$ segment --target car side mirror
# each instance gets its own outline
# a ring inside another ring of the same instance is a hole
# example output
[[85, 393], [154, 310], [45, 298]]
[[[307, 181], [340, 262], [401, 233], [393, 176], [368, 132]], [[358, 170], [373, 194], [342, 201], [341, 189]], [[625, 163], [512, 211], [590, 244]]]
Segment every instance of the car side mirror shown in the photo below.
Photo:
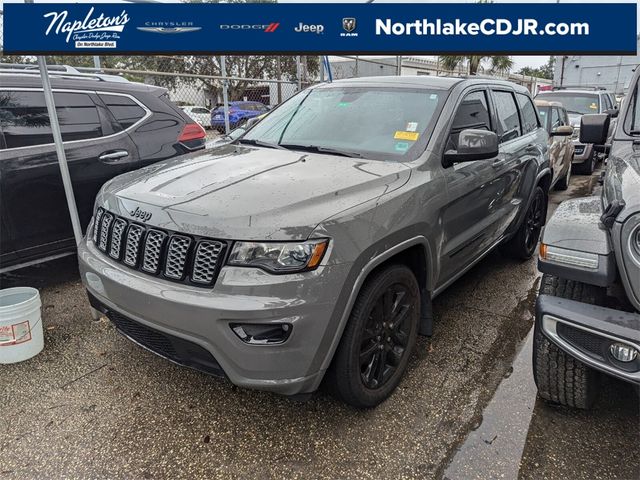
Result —
[[573, 134], [573, 127], [568, 125], [564, 125], [558, 127], [551, 131], [550, 135], [553, 136], [569, 136]]
[[581, 117], [580, 138], [580, 142], [587, 144], [604, 145], [607, 140], [611, 116], [605, 113], [603, 114], [586, 114]]
[[456, 163], [468, 162], [489, 159], [496, 157], [499, 152], [498, 138], [496, 134], [490, 131], [477, 129], [465, 129], [459, 133], [457, 150], [449, 150], [445, 152], [443, 159], [443, 167], [449, 167]]
[[616, 108], [611, 108], [613, 109], [609, 109], [604, 112], [606, 114], [613, 118], [617, 117], [619, 113], [619, 110]]

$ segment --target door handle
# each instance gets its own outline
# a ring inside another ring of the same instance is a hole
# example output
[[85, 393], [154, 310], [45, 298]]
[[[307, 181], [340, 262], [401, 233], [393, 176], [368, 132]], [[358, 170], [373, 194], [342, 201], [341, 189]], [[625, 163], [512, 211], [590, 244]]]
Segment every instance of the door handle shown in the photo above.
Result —
[[125, 150], [117, 150], [115, 151], [105, 152], [99, 156], [99, 160], [105, 162], [109, 163], [110, 162], [117, 161], [122, 158], [126, 157], [130, 154]]

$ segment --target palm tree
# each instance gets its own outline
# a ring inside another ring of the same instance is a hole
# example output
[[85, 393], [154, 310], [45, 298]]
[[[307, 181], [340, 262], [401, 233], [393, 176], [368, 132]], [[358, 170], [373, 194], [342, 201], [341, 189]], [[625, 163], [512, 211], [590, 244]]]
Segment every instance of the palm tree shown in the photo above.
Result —
[[455, 70], [466, 62], [468, 65], [468, 73], [475, 76], [483, 63], [489, 62], [490, 72], [502, 74], [508, 73], [514, 64], [513, 60], [508, 56], [465, 56], [445, 55], [439, 57], [439, 61], [442, 67], [451, 71]]

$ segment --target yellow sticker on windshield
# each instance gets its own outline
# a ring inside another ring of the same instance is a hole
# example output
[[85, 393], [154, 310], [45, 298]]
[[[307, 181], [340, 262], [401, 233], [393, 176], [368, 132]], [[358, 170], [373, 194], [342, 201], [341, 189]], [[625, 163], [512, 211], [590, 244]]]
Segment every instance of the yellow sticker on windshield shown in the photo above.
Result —
[[590, 109], [597, 110], [598, 108], [596, 103], [594, 101], [589, 107]]
[[419, 137], [419, 133], [417, 132], [401, 131], [396, 131], [394, 135], [394, 139], [399, 140], [403, 140], [416, 141]]

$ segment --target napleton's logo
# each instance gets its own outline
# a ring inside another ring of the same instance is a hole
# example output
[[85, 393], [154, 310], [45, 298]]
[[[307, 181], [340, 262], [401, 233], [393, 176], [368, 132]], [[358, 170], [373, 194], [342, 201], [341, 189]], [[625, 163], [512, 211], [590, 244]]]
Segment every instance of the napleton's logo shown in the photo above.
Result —
[[72, 38], [77, 41], [81, 40], [96, 41], [101, 41], [117, 39], [130, 19], [124, 9], [118, 16], [106, 16], [101, 13], [98, 17], [93, 17], [94, 8], [92, 6], [83, 20], [67, 20], [69, 14], [67, 10], [59, 12], [50, 12], [43, 15], [44, 18], [51, 18], [50, 23], [45, 33], [47, 36], [52, 32], [57, 35], [62, 34], [66, 34], [66, 42], [68, 43]]

